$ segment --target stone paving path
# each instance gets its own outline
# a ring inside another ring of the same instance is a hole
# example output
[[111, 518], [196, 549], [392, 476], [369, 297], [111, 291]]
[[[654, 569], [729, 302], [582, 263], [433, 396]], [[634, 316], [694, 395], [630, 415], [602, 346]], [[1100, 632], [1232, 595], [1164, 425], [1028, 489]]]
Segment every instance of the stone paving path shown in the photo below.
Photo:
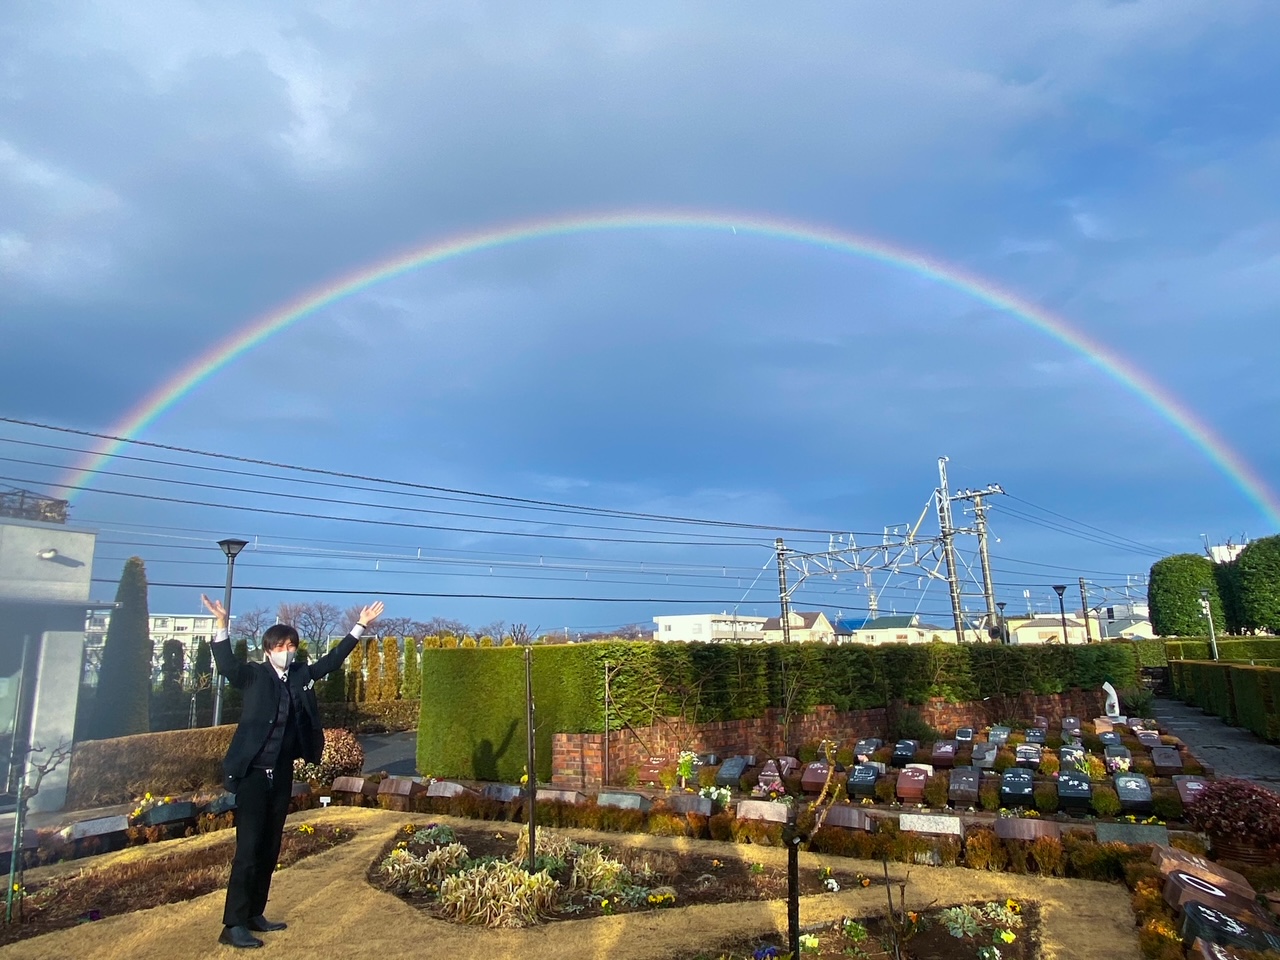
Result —
[[1245, 729], [1228, 725], [1216, 716], [1206, 714], [1200, 709], [1177, 700], [1157, 699], [1154, 706], [1155, 717], [1163, 730], [1182, 739], [1200, 761], [1220, 776], [1238, 777], [1254, 781], [1269, 789], [1280, 792], [1280, 746], [1267, 743]]

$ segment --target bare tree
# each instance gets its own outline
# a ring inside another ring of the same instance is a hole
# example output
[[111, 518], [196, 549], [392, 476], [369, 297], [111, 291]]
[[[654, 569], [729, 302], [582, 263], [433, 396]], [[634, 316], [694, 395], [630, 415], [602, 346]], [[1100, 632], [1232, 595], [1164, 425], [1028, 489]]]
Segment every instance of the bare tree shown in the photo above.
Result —
[[517, 623], [510, 627], [509, 634], [516, 645], [528, 645], [533, 643], [537, 633], [536, 629], [532, 630], [524, 623]]
[[235, 613], [232, 619], [231, 628], [233, 639], [245, 639], [249, 647], [253, 647], [259, 642], [267, 627], [273, 625], [276, 621], [276, 616], [266, 608], [256, 608], [243, 612]]
[[[15, 818], [15, 833], [20, 839], [24, 827], [29, 800], [38, 794], [43, 779], [71, 757], [73, 744], [68, 740], [62, 740], [43, 762], [37, 763], [31, 759], [32, 755], [45, 752], [45, 748], [38, 744], [32, 746], [24, 759], [28, 770], [21, 779]], [[6, 896], [5, 923], [21, 922], [22, 899], [25, 888], [23, 882], [23, 858], [20, 840], [11, 852], [9, 878]]]
[[476, 632], [478, 636], [488, 636], [492, 638], [496, 644], [500, 644], [507, 632], [507, 626], [504, 620], [497, 620], [481, 626], [477, 628]]
[[469, 625], [458, 620], [440, 617], [432, 617], [424, 626], [424, 635], [437, 636], [446, 634], [461, 637], [467, 635], [470, 631]]
[[311, 648], [317, 655], [325, 645], [329, 636], [339, 627], [343, 613], [337, 606], [323, 601], [313, 601], [302, 605], [298, 621], [295, 625], [302, 637], [311, 641]]
[[394, 637], [398, 638], [415, 636], [414, 629], [417, 623], [410, 617], [404, 616], [380, 617], [373, 625], [372, 633], [379, 637]]

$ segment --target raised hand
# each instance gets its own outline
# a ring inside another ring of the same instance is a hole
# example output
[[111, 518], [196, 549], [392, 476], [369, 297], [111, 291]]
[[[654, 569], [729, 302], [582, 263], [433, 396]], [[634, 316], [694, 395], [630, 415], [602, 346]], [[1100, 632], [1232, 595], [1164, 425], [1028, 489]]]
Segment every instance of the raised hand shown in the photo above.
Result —
[[381, 601], [375, 601], [373, 604], [363, 607], [357, 621], [367, 627], [382, 614], [385, 608]]
[[201, 599], [204, 606], [215, 618], [219, 629], [224, 629], [228, 627], [229, 621], [227, 612], [222, 603], [216, 600], [211, 600], [207, 596], [202, 594]]

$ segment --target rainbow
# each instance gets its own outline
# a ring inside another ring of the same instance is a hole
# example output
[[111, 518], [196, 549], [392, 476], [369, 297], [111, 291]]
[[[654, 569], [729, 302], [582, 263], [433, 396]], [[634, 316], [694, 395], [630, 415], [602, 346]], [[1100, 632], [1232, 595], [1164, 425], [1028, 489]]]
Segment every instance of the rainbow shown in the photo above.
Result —
[[1036, 304], [963, 269], [878, 239], [832, 228], [767, 216], [681, 210], [673, 211], [626, 211], [562, 216], [512, 223], [433, 241], [339, 277], [250, 322], [184, 367], [180, 372], [156, 388], [107, 431], [117, 439], [103, 441], [68, 473], [62, 482], [72, 500], [122, 447], [214, 374], [272, 336], [329, 305], [410, 271], [480, 252], [536, 240], [592, 233], [669, 229], [729, 232], [792, 242], [850, 255], [901, 269], [967, 295], [1013, 317], [1082, 355], [1094, 366], [1130, 390], [1181, 433], [1236, 485], [1273, 526], [1280, 526], [1280, 500], [1246, 461], [1171, 393], [1127, 360]]

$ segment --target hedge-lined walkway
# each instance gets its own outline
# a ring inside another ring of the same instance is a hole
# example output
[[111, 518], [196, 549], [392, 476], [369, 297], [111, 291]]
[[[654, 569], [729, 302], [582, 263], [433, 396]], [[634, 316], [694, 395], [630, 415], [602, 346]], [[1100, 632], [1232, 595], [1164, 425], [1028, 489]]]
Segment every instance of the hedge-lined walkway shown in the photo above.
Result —
[[[305, 860], [277, 875], [268, 916], [289, 921], [289, 930], [264, 936], [268, 947], [255, 957], [341, 957], [345, 960], [376, 960], [409, 955], [484, 957], [488, 960], [526, 960], [530, 956], [583, 960], [661, 960], [677, 948], [700, 947], [771, 927], [785, 930], [785, 904], [758, 902], [694, 907], [556, 923], [524, 930], [496, 930], [459, 926], [432, 919], [394, 897], [366, 884], [366, 870], [388, 838], [408, 819], [426, 821], [426, 817], [355, 807], [297, 813], [289, 821], [349, 825], [360, 831], [353, 841]], [[912, 866], [908, 897], [915, 908], [1011, 897], [1038, 901], [1043, 905], [1042, 940], [1045, 960], [1124, 960], [1139, 957], [1137, 933], [1125, 889], [1118, 885]], [[80, 960], [166, 960], [239, 955], [217, 944], [223, 898], [220, 892], [185, 903], [173, 904], [88, 924], [12, 945], [4, 949], [5, 958], [76, 958]], [[800, 911], [804, 924], [884, 910], [883, 887], [805, 898]], [[717, 856], [785, 866], [785, 850], [714, 843]], [[118, 857], [165, 853], [179, 840], [95, 858], [98, 865]], [[642, 836], [637, 843], [678, 852], [696, 841]], [[871, 874], [880, 872], [879, 863], [842, 861], [805, 854], [811, 863], [837, 862]], [[580, 839], [618, 844], [620, 835], [564, 831]], [[890, 874], [901, 877], [908, 867], [894, 863]]]
[[1280, 746], [1265, 742], [1246, 729], [1232, 726], [1194, 706], [1172, 699], [1157, 699], [1154, 704], [1154, 712], [1162, 730], [1180, 738], [1200, 761], [1213, 769], [1218, 777], [1239, 777], [1257, 782], [1261, 786], [1280, 792]]

